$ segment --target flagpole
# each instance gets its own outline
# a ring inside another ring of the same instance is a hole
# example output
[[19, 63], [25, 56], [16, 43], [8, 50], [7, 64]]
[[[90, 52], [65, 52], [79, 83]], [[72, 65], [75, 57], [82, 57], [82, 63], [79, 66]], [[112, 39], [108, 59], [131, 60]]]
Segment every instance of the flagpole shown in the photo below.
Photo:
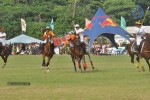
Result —
[[[146, 15], [149, 9], [149, 5], [144, 16], [143, 21], [142, 19], [142, 24], [140, 25], [143, 25]], [[139, 33], [141, 29], [141, 28], [140, 26], [138, 33], [137, 33], [136, 36], [137, 37], [137, 34], [140, 34]]]
[[76, 10], [76, 2], [78, 1], [75, 0], [74, 3], [73, 16], [72, 15], [73, 20], [72, 23], [74, 28], [75, 21], [74, 21]]
[[142, 23], [143, 24], [146, 16], [149, 9], [149, 5], [147, 9], [144, 17]]

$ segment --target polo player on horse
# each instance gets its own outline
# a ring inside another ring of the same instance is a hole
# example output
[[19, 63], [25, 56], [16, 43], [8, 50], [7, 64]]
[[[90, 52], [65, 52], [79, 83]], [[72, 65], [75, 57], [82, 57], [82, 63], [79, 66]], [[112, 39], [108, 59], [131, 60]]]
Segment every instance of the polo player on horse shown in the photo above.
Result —
[[4, 31], [5, 29], [4, 28], [0, 28], [0, 55], [3, 55], [4, 54], [3, 50], [3, 46], [5, 46], [6, 42], [6, 33]]
[[46, 42], [50, 42], [51, 44], [51, 49], [54, 54], [54, 45], [53, 40], [54, 34], [51, 30], [50, 27], [46, 27], [43, 32], [43, 37], [42, 37], [44, 40], [44, 42], [41, 46], [41, 51], [40, 52], [42, 53], [44, 49], [44, 46]]
[[75, 27], [75, 31], [76, 33], [79, 37], [82, 48], [83, 47], [85, 55], [87, 53], [86, 50], [87, 44], [86, 46], [86, 41], [84, 40], [84, 36], [83, 32], [84, 34], [84, 29], [80, 28], [80, 26], [81, 25], [77, 24], [73, 27]]
[[4, 64], [2, 66], [3, 69], [6, 65], [8, 57], [10, 54], [11, 50], [11, 46], [7, 46], [5, 45], [6, 43], [6, 33], [4, 31], [5, 29], [4, 28], [0, 28], [0, 55], [2, 58], [4, 62]]
[[135, 22], [136, 26], [135, 30], [134, 28], [134, 33], [132, 34], [136, 37], [136, 41], [133, 45], [132, 48], [134, 52], [138, 52], [140, 57], [141, 47], [140, 45], [144, 38], [144, 36], [147, 32], [146, 28], [144, 27], [140, 21], [137, 22]]
[[65, 37], [66, 41], [65, 39], [65, 43], [63, 47], [62, 46], [62, 50], [64, 50], [68, 44], [72, 53], [73, 51], [74, 53], [74, 45], [79, 44], [80, 45], [81, 44], [81, 45], [84, 49], [84, 53], [86, 51], [82, 44], [81, 43], [80, 40], [79, 35], [76, 34], [76, 32], [72, 31], [68, 33], [67, 34]]

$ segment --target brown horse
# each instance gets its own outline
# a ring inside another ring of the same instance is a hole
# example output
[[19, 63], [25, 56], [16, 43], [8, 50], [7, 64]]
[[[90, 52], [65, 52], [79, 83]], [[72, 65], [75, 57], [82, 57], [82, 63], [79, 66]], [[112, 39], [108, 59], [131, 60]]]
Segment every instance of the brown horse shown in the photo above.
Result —
[[150, 56], [150, 34], [145, 34], [146, 39], [144, 41], [142, 45], [141, 53], [141, 57], [143, 57], [146, 61], [149, 67], [149, 72], [150, 70], [150, 62], [149, 64]]
[[[74, 47], [70, 47], [71, 53], [70, 53], [72, 60], [72, 61], [74, 65], [74, 70], [77, 71], [76, 66], [75, 60], [76, 61], [78, 62], [78, 66], [82, 73], [81, 62], [82, 58], [83, 59], [85, 55], [84, 50], [80, 43], [77, 43], [77, 41], [74, 45]], [[87, 69], [87, 65], [84, 59], [83, 66], [85, 71]]]
[[[72, 42], [74, 46], [75, 47], [69, 47], [70, 49], [70, 53], [69, 53], [72, 59], [73, 65], [74, 63], [74, 67], [75, 73], [77, 71], [76, 64], [76, 60], [78, 62], [78, 66], [82, 73], [81, 62], [82, 59], [83, 61], [83, 66], [85, 71], [87, 69], [87, 65], [84, 58], [85, 54], [84, 49], [81, 43], [80, 42], [79, 38], [77, 38], [73, 41]], [[63, 54], [65, 48], [64, 47], [63, 49], [64, 45], [65, 44], [59, 46], [59, 54]]]
[[11, 50], [11, 46], [4, 46], [2, 47], [3, 51], [3, 53], [4, 54], [0, 55], [3, 60], [4, 64], [2, 66], [3, 69], [6, 65], [9, 54], [10, 55], [12, 48]]
[[[44, 49], [42, 53], [43, 62], [42, 63], [42, 68], [45, 67], [48, 69], [50, 68], [48, 67], [50, 63], [50, 61], [52, 58], [54, 54], [54, 53], [51, 48], [52, 48], [51, 45], [51, 44], [48, 39], [45, 45], [44, 44]], [[45, 61], [45, 57], [47, 57], [47, 62]]]
[[[149, 67], [149, 71], [150, 69], [150, 65], [149, 61], [150, 57], [150, 34], [145, 34], [146, 39], [144, 40], [143, 41], [140, 45], [141, 48], [142, 46], [141, 50], [140, 55], [141, 53], [141, 57], [145, 59]], [[132, 51], [132, 47], [135, 42], [136, 41], [133, 41], [129, 44], [127, 44], [126, 49], [128, 52], [131, 58], [131, 63], [133, 63], [139, 70], [141, 66], [143, 72], [144, 71], [145, 71], [144, 67], [140, 62], [139, 52]], [[135, 54], [137, 57], [136, 56], [137, 64], [134, 60]]]

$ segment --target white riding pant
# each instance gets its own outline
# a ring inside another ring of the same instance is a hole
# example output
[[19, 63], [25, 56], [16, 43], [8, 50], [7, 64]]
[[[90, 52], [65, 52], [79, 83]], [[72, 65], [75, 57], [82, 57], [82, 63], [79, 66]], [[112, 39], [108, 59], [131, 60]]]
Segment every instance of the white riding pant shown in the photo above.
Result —
[[6, 44], [6, 40], [0, 40], [0, 41], [4, 47]]
[[[53, 43], [53, 40], [51, 38], [49, 41], [51, 43]], [[44, 39], [44, 43], [48, 42], [45, 40]]]
[[139, 46], [142, 40], [141, 37], [137, 36], [136, 39], [137, 46], [138, 44]]
[[69, 42], [70, 47], [74, 47], [73, 43], [74, 42], [70, 41]]

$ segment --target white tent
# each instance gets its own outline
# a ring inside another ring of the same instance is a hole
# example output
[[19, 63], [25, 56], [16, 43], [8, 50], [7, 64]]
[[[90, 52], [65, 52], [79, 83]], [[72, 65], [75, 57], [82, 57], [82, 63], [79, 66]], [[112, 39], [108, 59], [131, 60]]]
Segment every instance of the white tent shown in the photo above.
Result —
[[42, 43], [43, 41], [37, 39], [26, 35], [24, 34], [22, 34], [14, 38], [7, 40], [7, 44], [11, 44], [10, 43], [12, 44], [13, 43]]

